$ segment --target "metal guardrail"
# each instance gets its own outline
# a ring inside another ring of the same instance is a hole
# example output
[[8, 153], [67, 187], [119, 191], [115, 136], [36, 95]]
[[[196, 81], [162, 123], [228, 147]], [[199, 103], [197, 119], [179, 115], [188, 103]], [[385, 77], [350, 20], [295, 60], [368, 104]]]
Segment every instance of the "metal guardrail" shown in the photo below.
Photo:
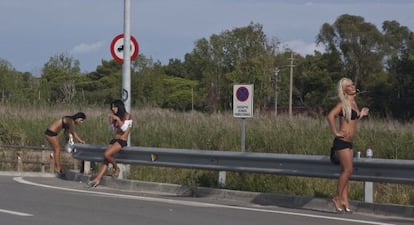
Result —
[[[30, 170], [30, 171], [39, 169], [43, 173], [48, 172], [53, 174], [54, 170], [53, 149], [48, 146], [31, 146], [9, 145], [0, 145], [0, 152], [6, 152], [8, 151], [15, 152], [15, 155], [7, 153], [5, 157], [0, 158], [0, 163], [5, 163], [10, 164], [9, 167], [16, 167], [17, 172], [22, 172], [25, 170]], [[78, 169], [78, 164], [74, 159], [72, 163], [74, 169]], [[70, 157], [66, 152], [62, 152], [61, 157]], [[70, 167], [67, 161], [63, 161], [62, 164], [63, 165]]]
[[[259, 173], [266, 173], [282, 175], [327, 178], [338, 178], [340, 167], [331, 163], [328, 156], [312, 155], [301, 155], [247, 152], [215, 151], [207, 150], [197, 150], [162, 148], [129, 146], [122, 149], [122, 151], [115, 155], [117, 162], [127, 164], [137, 164], [153, 166], [189, 168], [225, 171], [252, 172]], [[354, 169], [351, 180], [380, 182], [414, 184], [414, 160], [401, 160], [360, 158], [354, 160]], [[77, 159], [88, 161], [103, 161], [103, 153], [107, 146], [105, 145], [75, 144], [72, 156]]]

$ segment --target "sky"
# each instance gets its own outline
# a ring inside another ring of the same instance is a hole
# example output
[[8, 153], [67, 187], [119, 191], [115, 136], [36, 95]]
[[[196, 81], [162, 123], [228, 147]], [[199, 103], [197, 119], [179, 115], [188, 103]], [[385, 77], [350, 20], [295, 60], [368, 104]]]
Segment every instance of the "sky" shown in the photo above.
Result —
[[[322, 46], [316, 46], [315, 40], [323, 23], [333, 24], [341, 14], [347, 14], [364, 17], [365, 21], [374, 24], [380, 31], [383, 21], [394, 20], [414, 31], [414, 0], [130, 0], [131, 6], [130, 31], [139, 43], [139, 53], [165, 64], [172, 58], [183, 60], [185, 54], [193, 50], [195, 42], [202, 38], [209, 39], [211, 35], [241, 27], [246, 27], [251, 23], [263, 25], [263, 31], [269, 39], [276, 38], [285, 46], [302, 55], [312, 54], [315, 49], [322, 50]], [[39, 76], [44, 65], [53, 56], [63, 53], [80, 61], [81, 72], [92, 72], [104, 60], [112, 60], [110, 45], [115, 36], [123, 33], [124, 17], [124, 0], [0, 0], [0, 58], [9, 61], [15, 69], [21, 72], [28, 72]]]

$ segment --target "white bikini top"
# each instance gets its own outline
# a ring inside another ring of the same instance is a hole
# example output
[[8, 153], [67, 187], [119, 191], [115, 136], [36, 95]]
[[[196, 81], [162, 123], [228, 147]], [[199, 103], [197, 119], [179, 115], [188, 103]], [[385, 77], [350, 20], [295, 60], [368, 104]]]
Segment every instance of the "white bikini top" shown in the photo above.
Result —
[[123, 132], [124, 132], [130, 127], [132, 127], [133, 121], [134, 120], [125, 120], [122, 126], [120, 127]]

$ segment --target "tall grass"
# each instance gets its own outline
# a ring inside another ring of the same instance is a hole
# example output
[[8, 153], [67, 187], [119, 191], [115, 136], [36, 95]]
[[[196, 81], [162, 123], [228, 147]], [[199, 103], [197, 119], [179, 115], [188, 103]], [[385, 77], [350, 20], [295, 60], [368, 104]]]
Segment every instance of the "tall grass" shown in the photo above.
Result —
[[[148, 108], [135, 108], [131, 111], [134, 121], [134, 129], [131, 135], [131, 145], [191, 149], [234, 151], [240, 151], [240, 120], [233, 118], [231, 113], [225, 113], [205, 114], [197, 112], [178, 112], [160, 109]], [[246, 151], [251, 152], [283, 153], [317, 155], [328, 155], [332, 140], [325, 117], [313, 118], [297, 116], [291, 119], [284, 115], [274, 116], [256, 114], [254, 118], [246, 120]], [[34, 146], [47, 145], [42, 133], [52, 121], [58, 119], [64, 115], [74, 114], [78, 111], [84, 111], [88, 117], [85, 123], [77, 128], [77, 132], [87, 143], [98, 144], [106, 144], [111, 138], [111, 134], [108, 129], [107, 118], [109, 107], [85, 107], [67, 106], [22, 108], [14, 106], [1, 106], [0, 111], [0, 138], [1, 144], [14, 144]], [[354, 145], [354, 151], [361, 151], [363, 156], [367, 146], [371, 146], [374, 150], [374, 157], [392, 159], [414, 159], [414, 124], [372, 119], [368, 118], [361, 121]], [[227, 174], [226, 188], [240, 190], [266, 192], [274, 192], [321, 197], [331, 196], [335, 189], [336, 181], [329, 179], [307, 178], [231, 172]], [[185, 169], [146, 167], [133, 165], [131, 169], [130, 179], [136, 179], [161, 182], [167, 182], [195, 186], [216, 187], [218, 174], [214, 171], [209, 171]], [[411, 185], [385, 184], [375, 183], [375, 201], [387, 203], [414, 204], [414, 192]], [[363, 182], [351, 182], [350, 197], [355, 200], [363, 200]]]

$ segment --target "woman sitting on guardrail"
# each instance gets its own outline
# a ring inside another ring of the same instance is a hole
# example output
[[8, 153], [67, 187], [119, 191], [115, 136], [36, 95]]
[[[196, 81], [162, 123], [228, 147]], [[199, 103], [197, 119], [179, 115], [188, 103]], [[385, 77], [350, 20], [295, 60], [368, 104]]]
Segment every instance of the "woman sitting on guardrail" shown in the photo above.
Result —
[[[327, 118], [331, 132], [335, 135], [332, 148], [331, 160], [338, 160], [341, 167], [341, 170], [337, 185], [336, 193], [332, 201], [335, 207], [336, 211], [341, 212], [344, 210], [347, 212], [351, 212], [350, 204], [348, 199], [349, 179], [352, 173], [353, 167], [353, 141], [356, 131], [357, 125], [357, 121], [365, 116], [367, 117], [369, 109], [364, 107], [360, 111], [355, 100], [357, 90], [351, 79], [343, 78], [338, 83], [337, 89], [340, 101], [328, 114]], [[339, 128], [337, 130], [335, 118], [339, 116]]]
[[120, 170], [114, 158], [114, 154], [120, 151], [123, 147], [127, 146], [128, 137], [132, 126], [132, 122], [131, 115], [126, 110], [124, 104], [121, 100], [115, 100], [110, 105], [112, 113], [109, 116], [109, 121], [114, 132], [113, 139], [111, 140], [104, 153], [104, 162], [99, 171], [96, 177], [92, 180], [88, 182], [88, 185], [94, 187], [98, 186], [102, 178], [105, 174], [110, 163], [113, 167], [113, 176], [118, 177]]
[[64, 134], [68, 140], [71, 134], [73, 138], [80, 143], [84, 144], [85, 143], [78, 135], [75, 130], [75, 125], [81, 125], [86, 118], [85, 113], [79, 112], [71, 116], [65, 116], [55, 121], [48, 127], [44, 133], [46, 139], [54, 151], [54, 164], [55, 168], [54, 168], [56, 175], [61, 176], [63, 175], [60, 162], [60, 157], [61, 147], [59, 141], [58, 135], [63, 128]]

